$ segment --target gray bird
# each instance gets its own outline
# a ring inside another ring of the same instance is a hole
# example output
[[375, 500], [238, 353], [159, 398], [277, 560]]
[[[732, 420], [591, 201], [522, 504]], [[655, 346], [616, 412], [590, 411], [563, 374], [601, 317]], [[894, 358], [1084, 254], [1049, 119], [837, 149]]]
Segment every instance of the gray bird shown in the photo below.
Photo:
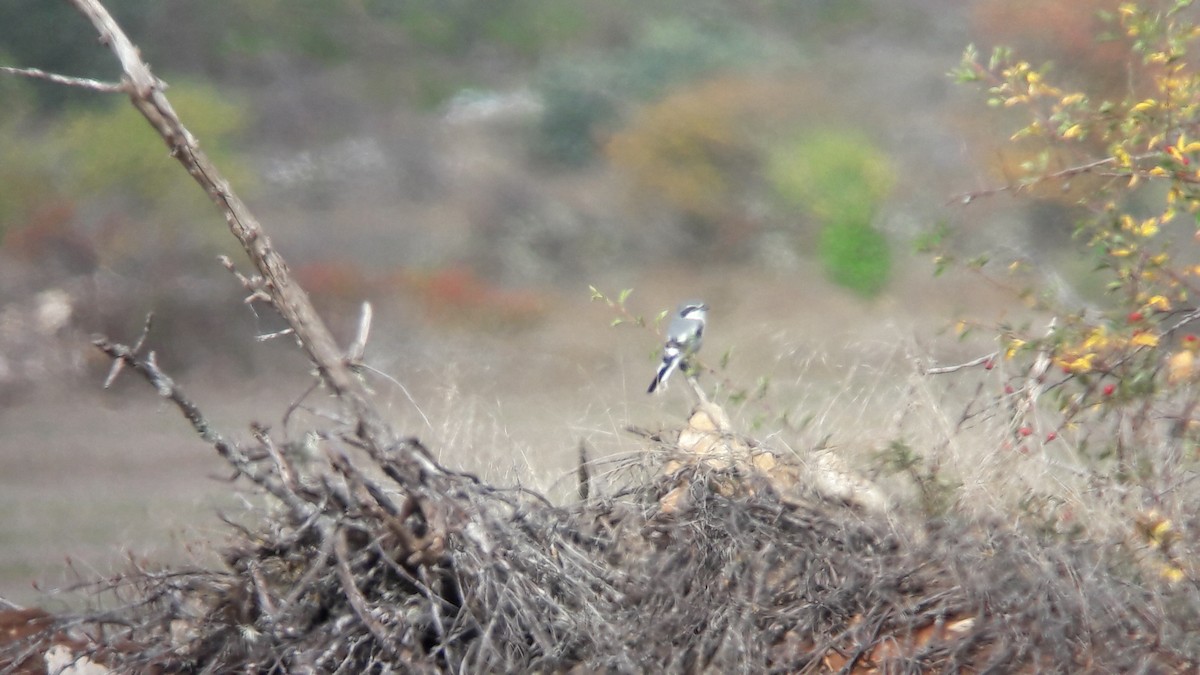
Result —
[[680, 304], [676, 314], [667, 325], [666, 341], [664, 346], [662, 360], [646, 393], [653, 393], [660, 388], [665, 389], [668, 379], [677, 368], [688, 369], [687, 359], [700, 349], [707, 315], [708, 306], [703, 301], [690, 301]]

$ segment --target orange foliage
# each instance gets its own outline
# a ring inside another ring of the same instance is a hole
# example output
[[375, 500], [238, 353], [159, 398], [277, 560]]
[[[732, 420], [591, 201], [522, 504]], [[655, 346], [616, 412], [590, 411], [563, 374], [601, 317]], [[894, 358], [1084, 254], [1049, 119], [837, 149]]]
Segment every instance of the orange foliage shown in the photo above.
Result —
[[415, 298], [426, 315], [434, 320], [473, 325], [516, 325], [535, 320], [544, 311], [544, 302], [540, 296], [532, 292], [498, 288], [481, 279], [470, 268], [454, 266], [427, 271], [400, 270], [381, 274], [366, 273], [359, 265], [345, 261], [332, 260], [304, 264], [293, 269], [295, 278], [309, 293], [319, 300], [335, 301], [340, 306], [357, 308], [359, 301], [373, 297], [390, 297], [398, 294]]
[[798, 107], [794, 100], [799, 88], [792, 84], [769, 79], [740, 76], [725, 76], [679, 91], [642, 110], [626, 128], [612, 137], [604, 150], [612, 163], [629, 174], [641, 189], [662, 199], [683, 212], [712, 222], [737, 221], [736, 193], [739, 179], [752, 174], [758, 155], [758, 140], [764, 125], [777, 124]]
[[294, 276], [298, 282], [306, 291], [315, 296], [347, 301], [361, 300], [368, 294], [371, 284], [358, 265], [350, 262], [325, 260], [303, 264], [293, 269]]
[[544, 311], [545, 304], [541, 296], [534, 292], [498, 288], [481, 279], [467, 267], [447, 267], [427, 272], [404, 272], [392, 277], [388, 285], [397, 286], [418, 298], [427, 315], [436, 320], [477, 326], [520, 325], [536, 320]]
[[1027, 59], [1035, 62], [1048, 60], [1055, 61], [1056, 71], [1081, 76], [1090, 90], [1118, 98], [1124, 95], [1128, 80], [1128, 45], [1121, 40], [1101, 41], [1096, 38], [1110, 28], [1098, 16], [1103, 11], [1114, 13], [1121, 0], [982, 0], [975, 4], [971, 17], [972, 33], [989, 46], [1000, 45], [1013, 47]]

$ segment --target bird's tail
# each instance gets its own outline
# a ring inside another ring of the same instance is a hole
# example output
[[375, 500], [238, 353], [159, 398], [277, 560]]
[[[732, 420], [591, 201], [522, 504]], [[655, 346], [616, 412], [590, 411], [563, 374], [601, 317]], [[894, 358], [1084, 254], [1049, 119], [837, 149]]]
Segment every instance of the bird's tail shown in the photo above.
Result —
[[676, 353], [665, 356], [648, 388], [647, 393], [653, 393], [660, 388], [665, 389], [668, 379], [679, 364], [681, 358]]

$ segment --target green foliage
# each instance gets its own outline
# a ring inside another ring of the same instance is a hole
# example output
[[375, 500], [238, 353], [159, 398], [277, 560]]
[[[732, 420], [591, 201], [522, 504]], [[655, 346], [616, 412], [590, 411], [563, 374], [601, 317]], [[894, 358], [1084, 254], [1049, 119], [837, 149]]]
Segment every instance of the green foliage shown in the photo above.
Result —
[[[4, 52], [0, 57], [0, 63], [21, 67], [36, 67], [47, 71], [85, 77], [115, 80], [118, 69], [114, 59], [104, 57], [104, 48], [97, 44], [95, 30], [70, 3], [48, 2], [41, 0], [4, 0], [0, 5], [0, 44]], [[133, 0], [112, 0], [105, 3], [129, 34], [137, 35], [143, 31], [146, 14], [144, 4]], [[80, 97], [75, 89], [47, 83], [40, 83], [31, 89], [40, 108], [47, 111], [69, 101], [84, 98], [91, 100], [100, 97]], [[136, 5], [141, 11], [131, 9]]]
[[822, 223], [819, 252], [828, 274], [835, 282], [866, 296], [875, 295], [885, 287], [891, 271], [891, 257], [888, 243], [883, 234], [873, 228], [872, 223], [894, 183], [894, 174], [885, 156], [865, 137], [855, 132], [827, 131], [805, 135], [790, 143], [780, 144], [771, 150], [767, 163], [767, 175], [775, 194], [788, 206], [805, 210]]
[[[175, 247], [186, 244], [225, 242], [218, 229], [185, 227], [183, 223], [198, 214], [211, 214], [204, 195], [170, 155], [168, 149], [124, 96], [100, 97], [106, 105], [74, 108], [49, 125], [37, 116], [31, 83], [13, 78], [0, 78], [0, 92], [7, 104], [0, 111], [0, 152], [6, 159], [0, 166], [0, 231], [44, 227], [47, 219], [33, 214], [56, 213], [73, 204], [97, 203], [124, 214], [109, 221], [104, 242], [94, 242], [109, 263], [152, 255], [156, 246]], [[239, 165], [230, 149], [244, 117], [241, 107], [222, 100], [211, 88], [186, 84], [170, 87], [169, 97], [180, 116], [202, 143], [202, 147], [242, 192], [251, 184], [252, 173]], [[69, 219], [58, 224], [70, 229]]]
[[[1191, 0], [1122, 2], [1106, 17], [1114, 43], [1124, 49], [1122, 99], [1111, 98], [1101, 85], [1075, 89], [1048, 67], [1020, 59], [1012, 49], [996, 48], [986, 62], [970, 47], [953, 77], [985, 90], [987, 105], [1022, 112], [1026, 120], [1010, 138], [1034, 160], [1026, 162], [1009, 187], [1018, 194], [1058, 193], [1086, 210], [1074, 240], [1085, 257], [1098, 261], [1091, 275], [1103, 282], [1109, 294], [1109, 312], [1046, 301], [1056, 315], [1048, 327], [996, 327], [1007, 368], [1015, 374], [1005, 384], [1007, 394], [1037, 400], [1040, 405], [1011, 408], [1012, 445], [1025, 449], [1067, 439], [1090, 485], [1119, 484], [1132, 503], [1168, 504], [1174, 476], [1192, 474], [1200, 467], [1200, 428], [1195, 411], [1200, 410], [1200, 340], [1189, 326], [1199, 317], [1200, 269], [1193, 251], [1200, 214], [1200, 145], [1195, 130], [1200, 127], [1200, 78], [1194, 53], [1200, 34]], [[1179, 580], [1183, 572], [1173, 561], [1162, 570], [1166, 579]], [[1015, 277], [1020, 271], [1019, 261], [1008, 267]], [[1022, 297], [1034, 297], [1036, 289], [1026, 289]]]
[[596, 154], [597, 136], [602, 128], [616, 118], [616, 110], [605, 84], [608, 75], [601, 69], [581, 63], [565, 63], [542, 74], [535, 86], [542, 100], [543, 112], [537, 124], [533, 145], [535, 154], [543, 159], [570, 166], [581, 166], [591, 161]]
[[825, 222], [870, 223], [894, 185], [894, 173], [886, 157], [869, 139], [855, 131], [811, 131], [789, 143], [780, 144], [774, 147], [768, 159], [768, 177], [776, 194], [788, 205], [805, 209]]
[[[643, 328], [647, 328], [647, 323], [643, 316], [634, 314], [626, 307], [626, 302], [633, 291], [632, 287], [620, 291], [615, 299], [607, 296], [593, 285], [589, 285], [590, 298], [591, 302], [603, 302], [618, 315], [610, 322], [610, 327], [615, 327], [624, 324], [634, 325]], [[665, 309], [656, 320], [656, 324], [660, 323], [667, 313]]]
[[761, 60], [765, 55], [761, 38], [757, 38], [743, 27], [731, 22], [703, 22], [684, 16], [673, 17], [648, 23], [628, 50], [621, 52], [622, 56], [615, 65], [616, 79], [614, 83], [622, 96], [645, 100], [658, 98], [672, 88], [706, 78], [717, 72], [743, 69]]
[[0, 157], [5, 158], [0, 164], [0, 235], [24, 218], [40, 201], [52, 198], [52, 193], [59, 180], [58, 161], [61, 153], [42, 142], [40, 137], [32, 132], [37, 100], [32, 83], [13, 77], [0, 77], [0, 99], [5, 102], [0, 108]]
[[[112, 98], [107, 108], [76, 110], [68, 113], [61, 125], [62, 131], [55, 142], [70, 155], [70, 182], [80, 191], [88, 193], [122, 194], [159, 213], [171, 213], [181, 202], [191, 209], [203, 200], [189, 177], [177, 167], [160, 139], [148, 129], [146, 120], [122, 98]], [[251, 178], [249, 171], [239, 168], [231, 153], [232, 141], [244, 123], [245, 115], [241, 107], [224, 99], [213, 89], [202, 85], [174, 84], [167, 94], [183, 121], [203, 143], [203, 148], [241, 190], [245, 190]]]
[[826, 271], [835, 283], [867, 297], [872, 297], [884, 289], [891, 273], [891, 256], [889, 244], [885, 236], [870, 225], [857, 224], [846, 222], [836, 222], [828, 225], [821, 232], [819, 254]]
[[544, 72], [534, 87], [545, 105], [534, 146], [541, 156], [567, 165], [580, 166], [594, 159], [598, 136], [617, 119], [618, 111], [613, 102], [623, 100], [653, 100], [676, 88], [696, 82], [717, 72], [744, 68], [764, 57], [761, 41], [753, 39], [745, 29], [727, 24], [702, 23], [689, 18], [674, 18], [649, 23], [637, 36], [630, 47], [605, 60], [590, 55], [586, 58], [558, 60]]

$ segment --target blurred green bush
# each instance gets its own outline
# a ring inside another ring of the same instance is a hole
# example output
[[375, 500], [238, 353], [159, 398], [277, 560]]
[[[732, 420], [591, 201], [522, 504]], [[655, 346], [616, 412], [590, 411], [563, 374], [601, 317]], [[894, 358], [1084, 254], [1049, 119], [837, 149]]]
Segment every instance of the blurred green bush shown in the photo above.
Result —
[[894, 173], [885, 155], [865, 136], [854, 131], [827, 130], [806, 133], [787, 143], [778, 144], [770, 150], [767, 162], [767, 177], [777, 197], [789, 207], [803, 209], [821, 222], [822, 231], [819, 240], [819, 254], [830, 278], [837, 283], [866, 296], [874, 296], [886, 286], [891, 270], [891, 253], [886, 237], [873, 226], [874, 219], [894, 184]]
[[[170, 251], [178, 255], [192, 247], [210, 248], [227, 246], [219, 228], [190, 228], [187, 223], [211, 213], [205, 196], [178, 166], [163, 143], [124, 97], [103, 97], [104, 105], [90, 104], [65, 110], [50, 126], [38, 116], [29, 83], [7, 78], [0, 80], [0, 90], [9, 105], [0, 111], [0, 153], [7, 159], [0, 167], [0, 232], [6, 245], [29, 239], [38, 228], [49, 227], [45, 213], [73, 215], [54, 217], [52, 225], [65, 236], [82, 236], [107, 265], [140, 264]], [[242, 193], [253, 188], [253, 172], [239, 161], [233, 148], [247, 116], [242, 105], [223, 97], [212, 87], [177, 81], [169, 90], [171, 102], [186, 124], [203, 142], [203, 148]], [[75, 210], [89, 215], [76, 222]]]

